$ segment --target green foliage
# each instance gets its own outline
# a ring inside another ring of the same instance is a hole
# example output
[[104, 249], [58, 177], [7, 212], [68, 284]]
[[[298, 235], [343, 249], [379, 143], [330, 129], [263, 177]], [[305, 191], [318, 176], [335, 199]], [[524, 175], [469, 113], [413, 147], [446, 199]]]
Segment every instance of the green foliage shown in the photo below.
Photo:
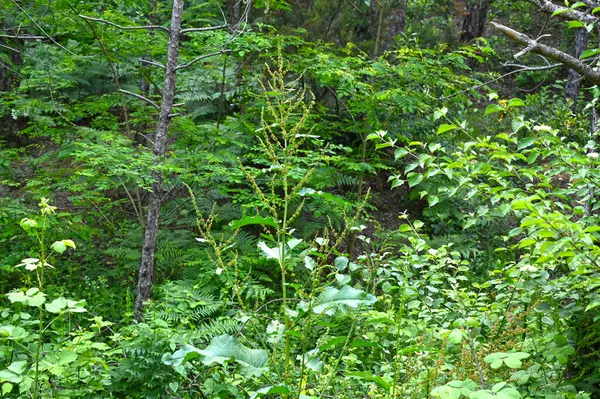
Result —
[[[222, 11], [230, 20], [239, 5], [240, 24], [188, 34], [179, 49], [182, 64], [218, 51], [179, 70], [166, 162], [155, 166], [151, 151], [156, 112], [153, 106], [121, 91], [133, 92], [159, 104], [166, 40], [164, 29], [124, 29], [79, 14], [125, 26], [168, 26], [171, 2], [71, 2], [0, 4], [5, 23], [0, 43], [0, 291], [0, 396], [8, 398], [284, 398], [288, 399], [413, 398], [589, 398], [599, 395], [600, 334], [599, 159], [595, 121], [598, 89], [583, 81], [577, 105], [564, 99], [562, 72], [538, 69], [505, 75], [494, 55], [509, 52], [502, 38], [491, 36], [460, 46], [458, 28], [472, 2], [330, 1], [186, 2], [184, 24], [197, 28], [221, 24]], [[145, 231], [147, 199], [156, 167], [164, 175], [160, 227], [155, 254], [154, 291], [141, 323], [132, 322], [132, 301]], [[572, 34], [552, 18], [539, 24], [529, 3], [497, 1], [489, 7], [493, 17], [532, 32], [548, 31], [566, 46]], [[598, 52], [592, 39], [580, 58], [593, 64]], [[404, 16], [404, 30], [395, 39], [388, 32]], [[590, 13], [584, 3], [572, 3], [568, 9]], [[40, 196], [40, 212], [31, 216]]]

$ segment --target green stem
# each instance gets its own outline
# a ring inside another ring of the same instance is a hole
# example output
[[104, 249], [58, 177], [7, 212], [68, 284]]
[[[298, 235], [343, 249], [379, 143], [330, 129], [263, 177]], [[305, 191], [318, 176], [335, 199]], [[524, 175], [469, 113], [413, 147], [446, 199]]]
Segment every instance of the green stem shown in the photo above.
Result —
[[282, 284], [282, 310], [286, 333], [285, 344], [284, 380], [288, 384], [288, 375], [290, 359], [291, 341], [289, 333], [290, 323], [289, 317], [287, 311], [287, 294], [286, 271], [286, 262], [285, 251], [289, 204], [287, 174], [288, 169], [287, 154], [286, 156], [285, 168], [283, 171], [284, 201], [284, 212], [282, 226], [282, 232], [280, 232], [280, 261]]
[[[33, 399], [38, 399], [40, 388], [39, 379], [40, 373], [39, 368], [41, 353], [41, 349], [43, 342], [44, 327], [43, 318], [43, 305], [39, 305], [38, 310], [39, 314], [38, 337], [37, 346], [35, 356], [35, 366], [34, 389]], [[44, 247], [44, 235], [46, 218], [44, 214], [42, 219], [41, 234], [35, 233], [40, 247], [40, 263], [41, 265], [39, 269], [38, 280], [38, 288], [41, 293], [44, 287], [44, 271], [46, 263], [46, 257]]]

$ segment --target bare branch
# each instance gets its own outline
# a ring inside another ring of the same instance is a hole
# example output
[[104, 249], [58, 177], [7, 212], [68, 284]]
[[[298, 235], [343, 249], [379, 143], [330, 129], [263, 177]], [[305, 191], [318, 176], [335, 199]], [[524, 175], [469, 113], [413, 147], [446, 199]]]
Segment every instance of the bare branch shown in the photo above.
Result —
[[46, 36], [39, 36], [35, 35], [19, 34], [18, 33], [13, 35], [5, 34], [0, 34], [0, 37], [5, 38], [13, 39], [26, 40], [41, 40], [50, 39]]
[[568, 19], [573, 20], [577, 20], [589, 24], [598, 22], [599, 18], [591, 14], [576, 10], [570, 8], [557, 5], [548, 0], [526, 0], [530, 3], [538, 7], [541, 11], [552, 14], [559, 12], [558, 16]]
[[195, 32], [201, 32], [218, 30], [227, 28], [229, 24], [224, 24], [222, 25], [205, 27], [201, 28], [192, 28], [182, 29], [180, 33], [183, 34]]
[[520, 64], [510, 63], [504, 63], [503, 66], [508, 67], [516, 67], [520, 69], [510, 72], [512, 73], [516, 72], [531, 71], [538, 71], [552, 69], [553, 69], [563, 65], [559, 63], [540, 66], [529, 66]]
[[151, 105], [158, 110], [160, 110], [160, 108], [158, 104], [157, 104], [153, 101], [139, 94], [125, 90], [121, 89], [116, 90], [121, 93], [133, 96], [146, 102]]
[[146, 64], [155, 66], [160, 68], [165, 69], [165, 65], [162, 64], [157, 62], [145, 59], [141, 59], [139, 60], [142, 64]]
[[541, 44], [525, 35], [499, 23], [491, 22], [494, 27], [513, 41], [522, 45], [526, 46], [526, 50], [544, 56], [567, 66], [585, 77], [595, 84], [600, 84], [600, 73], [591, 67], [572, 56], [547, 45]]
[[28, 18], [45, 37], [51, 41], [60, 48], [72, 55], [77, 57], [78, 55], [74, 53], [59, 43], [55, 40], [30, 16], [15, 0], [11, 0], [12, 3]]
[[101, 18], [96, 18], [83, 15], [79, 13], [78, 17], [91, 21], [103, 23], [123, 30], [147, 30], [152, 29], [157, 30], [161, 30], [167, 33], [170, 32], [170, 29], [166, 27], [158, 25], [134, 26], [123, 26], [110, 21], [105, 20]]
[[231, 51], [229, 50], [223, 49], [222, 51], [207, 54], [200, 56], [189, 62], [185, 64], [180, 65], [175, 68], [178, 70], [183, 69], [188, 67], [204, 59], [229, 52]]
[[431, 97], [437, 100], [445, 100], [467, 92], [477, 90], [490, 84], [500, 80], [517, 73], [523, 72], [534, 71], [538, 71], [552, 69], [562, 66], [560, 63], [541, 66], [528, 66], [524, 65], [507, 63], [502, 66], [507, 66], [518, 67], [519, 69], [514, 70], [480, 84], [444, 97], [439, 98]]
[[20, 53], [20, 50], [17, 49], [6, 45], [1, 43], [0, 42], [0, 47], [4, 48], [11, 51], [18, 53]]

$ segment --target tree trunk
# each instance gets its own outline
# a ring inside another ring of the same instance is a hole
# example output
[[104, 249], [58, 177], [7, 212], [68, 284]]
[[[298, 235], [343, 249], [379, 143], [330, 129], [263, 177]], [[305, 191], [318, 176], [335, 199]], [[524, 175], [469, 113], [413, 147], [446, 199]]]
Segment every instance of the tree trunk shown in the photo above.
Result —
[[[19, 71], [23, 63], [22, 51], [24, 48], [24, 41], [20, 39], [4, 40], [0, 39], [0, 43], [4, 44], [8, 48], [6, 49], [10, 62], [0, 60], [0, 98], [11, 91], [19, 85]], [[23, 124], [22, 120], [16, 119], [9, 113], [0, 118], [0, 137], [4, 137], [9, 147], [20, 147], [27, 143], [26, 137], [18, 135], [21, 125]]]
[[403, 33], [406, 25], [407, 0], [399, 0], [395, 2], [395, 3], [393, 8], [390, 13], [389, 20], [389, 38], [392, 39]]
[[[576, 106], [579, 89], [582, 78], [580, 74], [572, 69], [570, 69], [569, 74], [568, 81], [565, 88], [566, 94], [566, 98], [572, 100], [572, 109], [575, 110]], [[587, 48], [588, 42], [588, 34], [586, 28], [578, 28], [576, 34], [574, 57], [578, 59], [583, 51]]]
[[486, 25], [489, 8], [492, 0], [469, 0], [467, 2], [461, 26], [461, 32], [459, 40], [464, 43], [467, 43], [478, 37], [480, 37], [484, 35]]
[[239, 22], [241, 15], [241, 6], [242, 0], [229, 0], [229, 12], [231, 17], [230, 19], [230, 23], [232, 24], [236, 24]]
[[[173, 6], [168, 44], [167, 59], [162, 100], [156, 130], [154, 145], [154, 166], [157, 167], [162, 161], [166, 152], [167, 139], [176, 88], [176, 70], [178, 62], [182, 17], [184, 5], [184, 0], [173, 0]], [[154, 274], [154, 261], [163, 190], [163, 177], [161, 171], [155, 170], [151, 173], [154, 180], [149, 197], [146, 231], [145, 231], [141, 262], [139, 271], [135, 307], [135, 317], [138, 321], [142, 320], [143, 308], [151, 293]]]

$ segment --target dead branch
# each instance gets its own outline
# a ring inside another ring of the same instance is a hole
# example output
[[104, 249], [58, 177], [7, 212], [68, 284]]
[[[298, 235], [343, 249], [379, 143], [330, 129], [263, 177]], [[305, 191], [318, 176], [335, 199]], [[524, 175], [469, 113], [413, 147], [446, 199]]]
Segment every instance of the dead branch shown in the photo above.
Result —
[[160, 30], [169, 33], [170, 29], [166, 27], [158, 25], [133, 26], [123, 26], [107, 20], [100, 18], [96, 18], [83, 15], [79, 14], [78, 16], [83, 19], [87, 20], [101, 23], [105, 24], [124, 30]]
[[0, 37], [4, 38], [22, 40], [49, 40], [49, 37], [45, 36], [32, 35], [24, 34], [12, 34], [14, 35], [8, 34], [0, 34]]
[[205, 27], [201, 28], [192, 28], [182, 29], [180, 33], [183, 34], [191, 33], [196, 32], [201, 32], [218, 30], [227, 28], [230, 25], [226, 24], [221, 25]]
[[166, 68], [165, 65], [162, 64], [154, 61], [143, 59], [138, 60], [143, 64], [146, 64], [158, 67], [164, 69]]
[[[546, 57], [567, 66], [585, 77], [595, 84], [600, 84], [600, 73], [581, 61], [574, 57], [554, 48], [540, 43], [536, 40], [532, 39], [528, 36], [496, 22], [490, 22], [494, 27], [516, 43], [526, 46], [526, 50]], [[522, 55], [525, 51], [521, 51], [518, 55]]]
[[180, 65], [175, 68], [178, 70], [183, 69], [188, 67], [204, 59], [212, 57], [218, 55], [230, 52], [230, 50], [223, 49], [222, 51], [207, 54], [200, 56], [185, 64]]
[[530, 3], [538, 7], [542, 11], [547, 13], [552, 14], [559, 12], [558, 16], [572, 20], [577, 20], [589, 24], [598, 22], [599, 18], [588, 13], [565, 7], [557, 5], [548, 0], [526, 0]]
[[147, 98], [146, 97], [136, 93], [121, 89], [116, 90], [121, 93], [133, 96], [146, 102], [151, 105], [158, 110], [160, 109], [159, 105], [157, 104], [153, 101]]

